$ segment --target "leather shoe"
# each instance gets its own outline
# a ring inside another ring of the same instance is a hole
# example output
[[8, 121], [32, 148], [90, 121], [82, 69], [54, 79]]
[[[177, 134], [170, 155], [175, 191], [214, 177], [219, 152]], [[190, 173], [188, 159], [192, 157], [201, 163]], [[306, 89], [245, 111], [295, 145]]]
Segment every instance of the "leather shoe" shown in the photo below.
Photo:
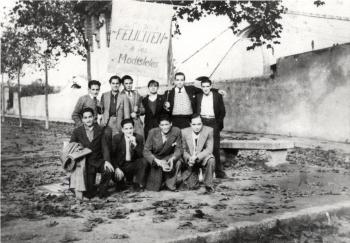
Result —
[[215, 191], [214, 187], [210, 186], [205, 186], [205, 189], [207, 194], [210, 193], [214, 192]]
[[98, 197], [101, 199], [106, 198], [111, 194], [107, 193], [109, 192], [105, 190], [106, 191], [101, 191], [98, 193]]
[[221, 171], [223, 172], [214, 173], [216, 174], [216, 178], [223, 179], [227, 179], [228, 178], [225, 172]]
[[94, 190], [92, 191], [85, 191], [83, 194], [83, 196], [89, 199], [91, 199], [96, 196], [97, 192], [98, 191]]
[[144, 187], [138, 184], [139, 183], [134, 183], [133, 186], [133, 190], [136, 192], [140, 192], [144, 191]]

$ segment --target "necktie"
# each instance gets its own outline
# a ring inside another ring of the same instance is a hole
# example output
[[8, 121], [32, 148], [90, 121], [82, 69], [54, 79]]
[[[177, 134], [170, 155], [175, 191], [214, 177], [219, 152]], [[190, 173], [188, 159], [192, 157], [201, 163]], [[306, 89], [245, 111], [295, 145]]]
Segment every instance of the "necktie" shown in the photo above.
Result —
[[195, 138], [195, 141], [194, 154], [198, 153], [197, 152], [197, 146], [198, 138]]
[[179, 92], [177, 93], [181, 93], [181, 89], [183, 88], [179, 88]]
[[103, 113], [101, 112], [101, 108], [98, 106], [98, 102], [96, 97], [93, 98], [93, 99], [95, 107], [95, 112], [96, 112], [98, 113], [94, 115], [96, 116], [94, 117], [97, 117], [97, 114], [99, 114]]

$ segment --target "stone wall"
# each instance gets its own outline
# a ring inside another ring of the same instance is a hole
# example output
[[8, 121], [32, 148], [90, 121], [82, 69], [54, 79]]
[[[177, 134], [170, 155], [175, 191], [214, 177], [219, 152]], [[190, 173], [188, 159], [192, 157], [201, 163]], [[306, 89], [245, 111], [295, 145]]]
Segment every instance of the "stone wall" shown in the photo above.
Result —
[[[68, 122], [72, 122], [71, 115], [73, 111], [75, 105], [79, 97], [87, 93], [86, 89], [70, 89], [63, 92], [48, 95], [49, 105], [49, 118], [51, 121]], [[45, 95], [38, 95], [36, 96], [26, 97], [22, 97], [21, 100], [22, 115], [24, 118], [31, 119], [45, 120]], [[7, 114], [12, 115], [18, 115], [18, 98], [17, 93], [14, 93], [14, 108], [11, 112], [7, 112]]]
[[245, 132], [279, 134], [306, 137], [312, 137], [338, 141], [350, 141], [350, 43], [330, 48], [286, 57], [278, 60], [274, 78], [263, 77], [248, 79], [223, 81], [214, 84], [218, 88], [226, 90], [228, 94], [225, 99], [227, 114], [225, 121], [225, 130]]

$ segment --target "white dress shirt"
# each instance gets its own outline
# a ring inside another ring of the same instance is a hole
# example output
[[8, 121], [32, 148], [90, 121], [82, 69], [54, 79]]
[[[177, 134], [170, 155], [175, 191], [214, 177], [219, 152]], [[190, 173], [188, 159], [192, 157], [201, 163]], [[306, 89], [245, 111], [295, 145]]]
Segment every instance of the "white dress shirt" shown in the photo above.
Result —
[[127, 161], [131, 161], [131, 150], [130, 152], [131, 143], [130, 139], [128, 137], [124, 136], [125, 137], [126, 147], [126, 153], [125, 160]]
[[193, 155], [196, 155], [198, 151], [196, 151], [197, 149], [198, 141], [199, 137], [199, 133], [197, 134], [196, 135], [193, 131], [192, 133], [193, 145], [194, 147], [193, 152], [194, 150], [193, 154], [194, 153]]
[[167, 140], [167, 134], [165, 134], [161, 133], [162, 137], [162, 139], [163, 145]]
[[214, 118], [215, 116], [213, 104], [213, 93], [211, 92], [207, 95], [203, 94], [203, 96], [201, 104], [201, 115], [205, 117], [212, 117]]

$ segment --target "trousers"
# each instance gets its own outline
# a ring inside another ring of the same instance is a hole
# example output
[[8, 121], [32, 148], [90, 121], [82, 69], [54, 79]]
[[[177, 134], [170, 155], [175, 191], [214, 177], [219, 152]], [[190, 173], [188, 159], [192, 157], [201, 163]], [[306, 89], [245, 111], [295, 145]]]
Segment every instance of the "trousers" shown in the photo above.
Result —
[[[110, 172], [104, 169], [104, 167], [103, 165], [99, 167], [94, 169], [95, 170], [89, 169], [88, 168], [87, 173], [86, 184], [87, 194], [92, 194], [97, 191], [96, 190], [95, 184], [96, 182], [96, 175], [97, 173], [101, 173], [101, 180], [99, 185], [98, 188], [99, 193], [104, 194], [105, 194], [108, 188], [108, 184], [111, 179], [113, 175], [113, 172]], [[92, 167], [91, 165], [87, 165], [87, 167]]]
[[191, 119], [191, 115], [173, 115], [172, 118], [172, 125], [181, 129], [182, 129], [186, 128], [190, 126]]
[[119, 167], [123, 172], [125, 176], [128, 180], [132, 180], [134, 177], [134, 182], [138, 184], [143, 187], [145, 187], [146, 182], [145, 180], [146, 172], [148, 168], [149, 164], [144, 158], [140, 158], [133, 161], [126, 161], [119, 166]]
[[177, 178], [181, 168], [182, 162], [182, 160], [177, 160], [173, 165], [173, 169], [169, 172], [165, 172], [159, 167], [155, 165], [151, 165], [147, 180], [146, 189], [152, 191], [159, 191], [163, 185], [170, 190], [176, 190], [176, 188]]
[[207, 118], [202, 118], [203, 124], [204, 125], [213, 128], [214, 145], [213, 148], [213, 154], [215, 158], [215, 171], [216, 175], [224, 173], [222, 164], [220, 158], [220, 131], [217, 123], [214, 117], [209, 119]]
[[203, 166], [201, 162], [197, 163], [191, 167], [187, 167], [185, 171], [182, 172], [182, 182], [180, 186], [180, 189], [185, 190], [189, 190], [198, 189], [200, 185], [199, 184], [199, 170], [202, 169], [203, 177], [203, 182], [205, 186], [212, 187], [213, 185], [213, 175], [215, 167], [215, 159], [212, 157], [208, 159], [206, 164], [204, 165]]

